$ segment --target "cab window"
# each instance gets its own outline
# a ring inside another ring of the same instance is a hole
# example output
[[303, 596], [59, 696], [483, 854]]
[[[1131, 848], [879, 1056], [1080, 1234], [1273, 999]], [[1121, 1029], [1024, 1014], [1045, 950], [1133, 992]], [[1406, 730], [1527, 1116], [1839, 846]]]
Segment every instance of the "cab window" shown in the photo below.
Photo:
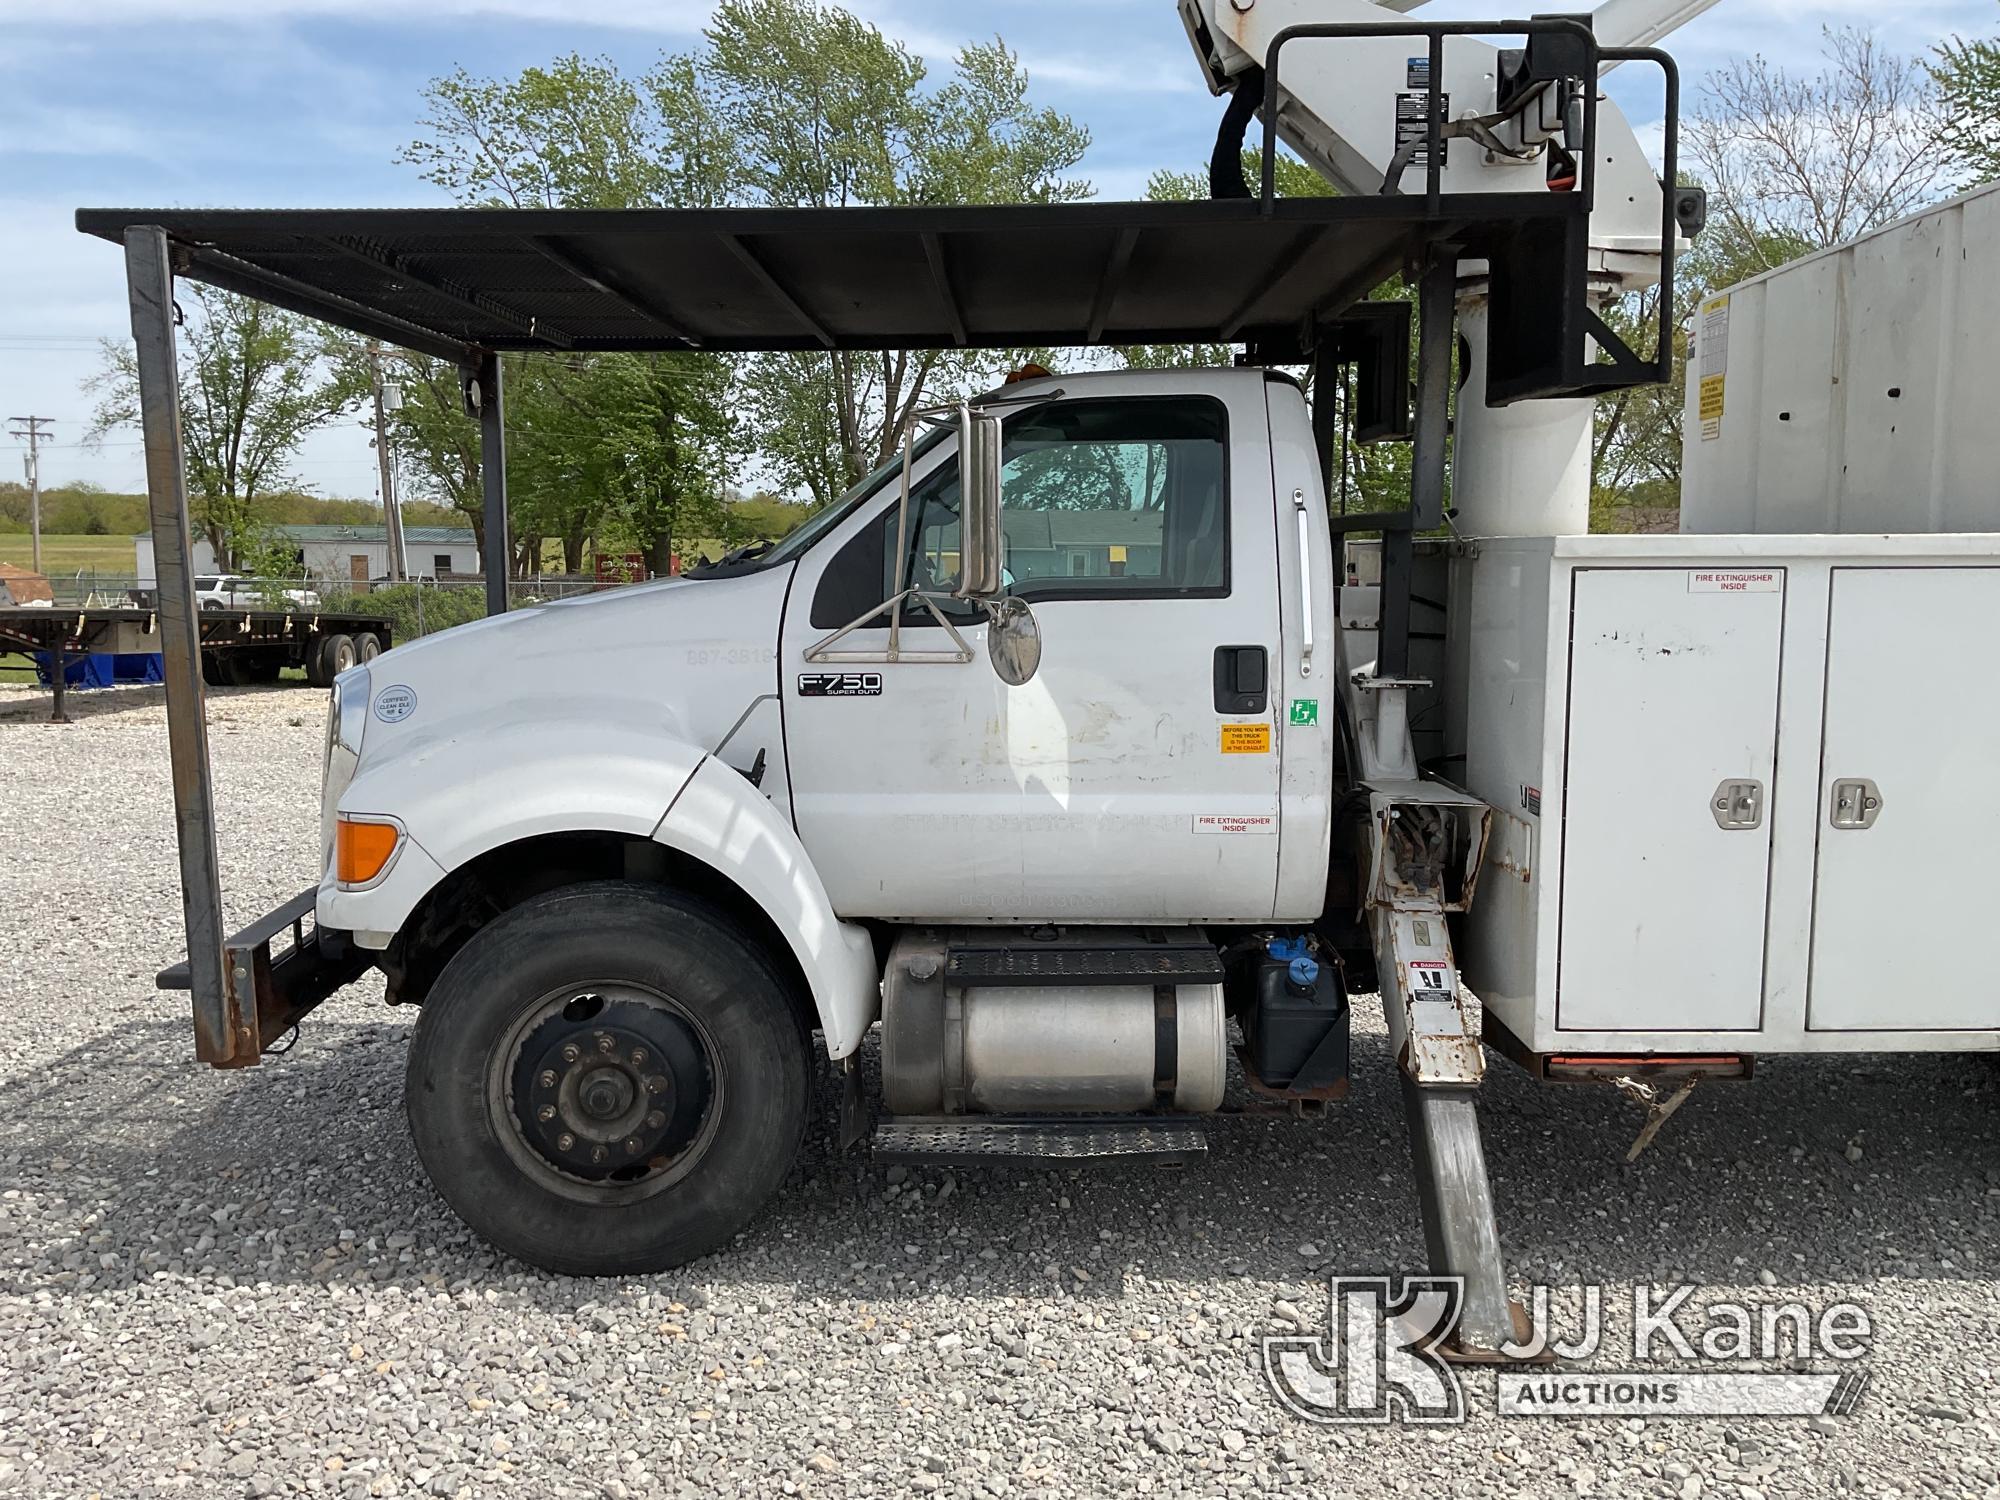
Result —
[[[1025, 598], [1214, 595], [1227, 592], [1225, 415], [1220, 403], [1199, 396], [1063, 402], [1026, 413], [1008, 426], [1002, 470], [1005, 565], [1011, 591]], [[921, 578], [946, 588], [959, 574], [958, 486], [956, 465], [922, 485], [922, 507], [913, 504], [914, 554]]]
[[[1028, 600], [1211, 597], [1228, 594], [1226, 415], [1221, 403], [1207, 397], [1169, 396], [1066, 401], [1030, 410], [1008, 421], [1003, 456], [1003, 523], [1005, 575], [1010, 591]], [[853, 539], [830, 567], [814, 600], [812, 624], [836, 629], [894, 593], [896, 516], [894, 507]], [[904, 585], [945, 592], [959, 573], [959, 477], [954, 459], [912, 488], [909, 562]], [[905, 619], [929, 624], [920, 607]], [[971, 610], [945, 612], [969, 618]]]

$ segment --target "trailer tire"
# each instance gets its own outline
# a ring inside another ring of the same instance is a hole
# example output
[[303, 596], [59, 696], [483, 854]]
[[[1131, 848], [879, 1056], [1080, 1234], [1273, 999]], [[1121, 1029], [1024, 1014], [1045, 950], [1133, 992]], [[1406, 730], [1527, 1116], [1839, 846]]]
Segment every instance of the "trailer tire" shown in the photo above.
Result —
[[356, 664], [357, 654], [354, 638], [346, 633], [332, 633], [323, 637], [318, 648], [321, 684], [329, 686], [336, 677]]
[[575, 1275], [642, 1274], [678, 1266], [725, 1245], [782, 1183], [800, 1147], [812, 1092], [809, 1041], [777, 970], [724, 915], [676, 891], [625, 882], [595, 882], [557, 889], [504, 912], [454, 955], [423, 1004], [407, 1063], [406, 1106], [417, 1153], [438, 1192], [465, 1223], [501, 1250], [550, 1271]]
[[208, 686], [217, 687], [230, 685], [224, 671], [221, 653], [203, 648], [200, 652], [200, 670], [203, 682]]
[[382, 644], [380, 638], [373, 632], [359, 632], [353, 638], [358, 662], [365, 664], [377, 658], [382, 653]]

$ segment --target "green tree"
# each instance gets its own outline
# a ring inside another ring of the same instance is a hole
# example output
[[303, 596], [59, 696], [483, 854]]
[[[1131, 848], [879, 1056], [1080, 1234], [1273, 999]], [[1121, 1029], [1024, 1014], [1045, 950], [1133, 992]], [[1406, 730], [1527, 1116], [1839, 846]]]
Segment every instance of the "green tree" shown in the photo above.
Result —
[[[308, 319], [243, 296], [189, 281], [184, 286], [189, 317], [177, 336], [181, 418], [192, 520], [211, 546], [219, 566], [234, 569], [262, 536], [265, 497], [297, 485], [291, 466], [304, 437], [350, 410], [366, 388], [364, 373]], [[85, 386], [98, 399], [89, 436], [97, 440], [113, 429], [137, 425], [140, 415], [135, 353], [128, 343], [105, 341], [102, 368]]]
[[[689, 525], [710, 525], [700, 536], [724, 536], [723, 471], [736, 430], [730, 407], [731, 365], [717, 356], [692, 353], [508, 357], [509, 503], [517, 572], [538, 570], [544, 540], [559, 541], [566, 570], [581, 569], [584, 549], [599, 530], [646, 553], [660, 573]], [[691, 59], [666, 56], [644, 79], [629, 80], [611, 62], [571, 56], [506, 80], [480, 79], [461, 71], [430, 85], [421, 136], [400, 157], [464, 203], [524, 207], [587, 208], [714, 205], [728, 200], [736, 156], [725, 129], [699, 88]], [[428, 363], [397, 431], [419, 482], [481, 523], [477, 428], [460, 411], [456, 372]]]
[[[1089, 182], [1072, 174], [1090, 142], [1087, 130], [1069, 117], [1029, 102], [1029, 76], [1000, 39], [961, 48], [950, 81], [932, 89], [923, 60], [844, 10], [806, 0], [723, 0], [693, 68], [736, 155], [735, 179], [743, 202], [816, 207], [934, 203], [1062, 202], [1089, 196]], [[915, 410], [945, 394], [988, 383], [1008, 361], [1004, 354], [890, 351], [766, 357], [749, 362], [745, 398], [761, 424], [760, 445], [778, 479], [824, 504], [893, 454]]]
[[1937, 48], [1928, 68], [1942, 103], [1944, 118], [1944, 144], [1961, 176], [1958, 186], [1968, 189], [2000, 178], [2000, 75], [2000, 41], [1991, 38], [1968, 40], [1956, 36]]

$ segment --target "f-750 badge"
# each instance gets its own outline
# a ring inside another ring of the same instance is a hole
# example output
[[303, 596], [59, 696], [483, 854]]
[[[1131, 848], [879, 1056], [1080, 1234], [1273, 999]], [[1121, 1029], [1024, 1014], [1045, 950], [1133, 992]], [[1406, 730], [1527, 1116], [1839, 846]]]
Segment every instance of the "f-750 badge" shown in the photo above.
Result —
[[882, 692], [882, 674], [873, 672], [849, 672], [845, 673], [801, 673], [798, 680], [798, 689], [800, 697], [828, 697], [879, 696]]

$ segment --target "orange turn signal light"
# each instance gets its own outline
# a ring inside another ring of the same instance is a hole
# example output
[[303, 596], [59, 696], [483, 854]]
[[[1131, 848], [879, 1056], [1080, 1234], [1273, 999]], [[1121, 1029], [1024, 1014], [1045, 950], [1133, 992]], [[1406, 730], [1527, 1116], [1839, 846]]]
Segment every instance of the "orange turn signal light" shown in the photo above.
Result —
[[343, 817], [337, 821], [335, 839], [335, 868], [337, 881], [344, 885], [363, 885], [377, 878], [387, 866], [397, 847], [401, 832], [395, 825], [383, 822], [355, 821]]

